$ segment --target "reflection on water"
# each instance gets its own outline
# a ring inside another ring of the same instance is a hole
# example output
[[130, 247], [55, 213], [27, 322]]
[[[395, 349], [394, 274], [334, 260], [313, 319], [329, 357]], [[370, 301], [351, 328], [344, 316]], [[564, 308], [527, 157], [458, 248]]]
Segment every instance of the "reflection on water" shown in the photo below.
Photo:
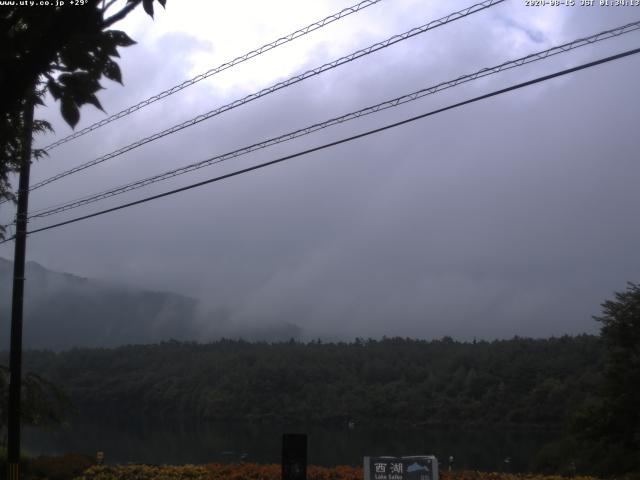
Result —
[[435, 454], [444, 469], [449, 456], [455, 456], [455, 469], [472, 469], [498, 471], [530, 471], [535, 454], [546, 443], [553, 440], [558, 433], [533, 429], [462, 429], [458, 428], [396, 429], [357, 425], [353, 429], [332, 427], [270, 426], [265, 425], [145, 421], [138, 420], [118, 421], [77, 421], [72, 426], [56, 431], [45, 431], [26, 429], [23, 435], [23, 447], [29, 454], [61, 454], [70, 452], [94, 455], [98, 451], [104, 451], [106, 463], [185, 464], [190, 463], [237, 462], [244, 454], [247, 462], [280, 463], [281, 435], [285, 433], [308, 433], [309, 463], [328, 466], [340, 464], [361, 465], [363, 456]]

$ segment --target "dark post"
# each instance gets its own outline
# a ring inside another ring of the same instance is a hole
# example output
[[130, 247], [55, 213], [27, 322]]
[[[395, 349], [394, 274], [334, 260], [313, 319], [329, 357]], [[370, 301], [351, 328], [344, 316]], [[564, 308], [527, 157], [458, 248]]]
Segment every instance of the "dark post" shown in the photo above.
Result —
[[20, 480], [20, 423], [22, 336], [24, 281], [29, 183], [31, 156], [33, 117], [34, 104], [32, 96], [36, 94], [31, 90], [25, 103], [21, 161], [19, 177], [18, 202], [17, 206], [12, 303], [10, 351], [10, 377], [8, 411], [8, 447], [7, 456], [8, 480]]
[[284, 434], [282, 444], [282, 480], [306, 480], [307, 460], [307, 434]]

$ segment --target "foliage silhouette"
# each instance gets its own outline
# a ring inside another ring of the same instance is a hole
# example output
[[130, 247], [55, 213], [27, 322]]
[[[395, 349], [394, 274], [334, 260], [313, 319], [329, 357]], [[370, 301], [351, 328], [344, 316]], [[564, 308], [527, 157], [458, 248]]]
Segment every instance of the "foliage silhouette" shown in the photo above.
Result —
[[[153, 0], [130, 0], [117, 11], [110, 13], [115, 1], [87, 0], [83, 5], [41, 6], [25, 6], [5, 7], [0, 10], [0, 198], [15, 200], [9, 179], [10, 174], [19, 169], [22, 140], [25, 135], [23, 112], [30, 101], [42, 105], [42, 95], [47, 91], [60, 105], [60, 111], [65, 121], [73, 127], [79, 122], [81, 106], [90, 104], [102, 109], [97, 93], [102, 87], [99, 81], [102, 76], [122, 84], [122, 76], [115, 58], [119, 57], [118, 48], [135, 44], [124, 32], [110, 29], [112, 25], [124, 18], [140, 4], [149, 15], [154, 16]], [[36, 120], [33, 133], [51, 129], [50, 124]], [[33, 152], [36, 158], [43, 155], [43, 150]], [[167, 0], [156, 0], [164, 7]]]

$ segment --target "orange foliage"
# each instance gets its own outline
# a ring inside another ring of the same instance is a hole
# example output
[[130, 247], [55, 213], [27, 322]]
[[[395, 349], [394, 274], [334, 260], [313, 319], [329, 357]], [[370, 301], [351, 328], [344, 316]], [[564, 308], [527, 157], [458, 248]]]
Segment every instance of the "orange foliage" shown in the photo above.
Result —
[[[246, 463], [244, 464], [210, 464], [206, 466], [212, 474], [211, 480], [281, 480], [281, 466], [277, 464], [260, 464]], [[362, 468], [347, 466], [325, 467], [312, 465], [307, 467], [307, 480], [362, 480]]]
[[[181, 479], [202, 480], [281, 480], [281, 466], [277, 464], [264, 464], [242, 463], [240, 464], [213, 464], [203, 465], [165, 466], [128, 465], [124, 466], [94, 466], [75, 480], [177, 480]], [[562, 477], [527, 474], [511, 474], [490, 472], [461, 471], [457, 472], [442, 472], [439, 480], [566, 480]], [[344, 466], [326, 467], [310, 465], [307, 469], [307, 480], [362, 480], [363, 474], [361, 467]], [[573, 477], [572, 480], [597, 480], [590, 477]]]

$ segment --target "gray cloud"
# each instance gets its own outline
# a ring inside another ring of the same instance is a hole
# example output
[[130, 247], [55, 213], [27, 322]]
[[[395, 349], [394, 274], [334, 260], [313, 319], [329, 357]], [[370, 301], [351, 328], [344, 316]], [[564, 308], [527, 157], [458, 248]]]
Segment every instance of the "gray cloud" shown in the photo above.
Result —
[[[218, 328], [215, 320], [240, 328], [287, 323], [300, 325], [307, 338], [396, 335], [425, 337], [492, 338], [519, 335], [542, 336], [595, 331], [599, 303], [640, 275], [640, 224], [635, 206], [640, 204], [637, 123], [640, 100], [633, 81], [640, 69], [640, 60], [634, 57], [447, 113], [365, 139], [153, 203], [33, 236], [29, 244], [29, 257], [55, 269], [200, 297], [205, 305], [203, 331]], [[534, 13], [513, 2], [499, 11], [481, 14], [252, 103], [39, 192], [33, 195], [34, 208], [105, 188], [194, 161], [562, 42], [627, 22], [630, 9], [566, 8], [545, 31], [544, 22], [531, 22]], [[386, 113], [336, 128], [151, 188], [144, 193], [158, 192], [319, 144], [633, 46], [638, 34], [634, 34], [457, 88]], [[208, 81], [107, 128], [58, 149], [34, 169], [36, 180], [234, 99], [217, 92], [215, 81]], [[110, 85], [102, 97], [110, 112], [146, 94], [182, 81], [187, 64], [183, 52], [210, 46], [185, 35], [165, 38], [155, 45], [139, 45], [123, 59], [126, 88]], [[330, 59], [321, 46], [310, 55], [309, 67]], [[114, 205], [143, 195], [140, 191], [105, 204]], [[58, 132], [66, 132], [52, 106]], [[86, 112], [87, 120], [101, 118], [99, 112]], [[409, 18], [398, 30], [419, 22]], [[6, 245], [0, 255], [11, 255]]]

